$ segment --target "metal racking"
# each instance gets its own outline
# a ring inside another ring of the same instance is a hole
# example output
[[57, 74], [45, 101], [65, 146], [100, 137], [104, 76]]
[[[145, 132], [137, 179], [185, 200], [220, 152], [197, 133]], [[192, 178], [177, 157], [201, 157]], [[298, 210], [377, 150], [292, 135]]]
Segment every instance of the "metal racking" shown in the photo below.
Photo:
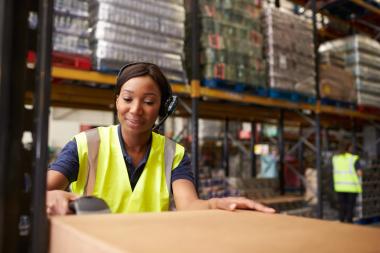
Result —
[[[45, 171], [47, 158], [46, 147], [48, 110], [50, 105], [103, 110], [113, 110], [112, 86], [116, 76], [97, 72], [55, 67], [51, 68], [48, 53], [51, 47], [48, 37], [51, 32], [51, 1], [39, 0], [41, 14], [40, 27], [41, 34], [38, 53], [39, 59], [36, 68], [37, 91], [27, 90], [24, 85], [27, 73], [24, 55], [27, 46], [15, 39], [25, 36], [27, 28], [22, 26], [22, 18], [25, 18], [30, 2], [26, 0], [23, 8], [19, 8], [16, 15], [14, 1], [0, 0], [1, 12], [0, 31], [2, 39], [0, 52], [1, 70], [0, 98], [1, 105], [0, 174], [1, 194], [0, 217], [5, 225], [0, 230], [0, 251], [9, 252], [22, 252], [24, 245], [31, 245], [31, 252], [46, 252], [47, 226], [45, 211]], [[192, 128], [193, 132], [192, 157], [194, 173], [198, 176], [198, 119], [202, 117], [234, 120], [238, 119], [252, 122], [252, 130], [257, 122], [267, 122], [278, 123], [280, 127], [280, 148], [282, 156], [281, 164], [284, 165], [284, 140], [283, 127], [287, 124], [295, 124], [302, 127], [311, 126], [316, 133], [314, 138], [317, 161], [316, 166], [321, 176], [320, 154], [321, 150], [321, 128], [340, 128], [351, 129], [367, 123], [380, 122], [380, 115], [365, 113], [350, 109], [322, 105], [318, 100], [316, 104], [297, 103], [275, 99], [244, 94], [239, 94], [200, 86], [200, 77], [198, 61], [198, 49], [196, 36], [194, 36], [192, 61], [193, 69], [190, 85], [172, 84], [174, 93], [180, 95], [185, 104], [191, 107]], [[21, 162], [18, 158], [23, 151], [21, 147], [22, 126], [26, 123], [30, 113], [23, 113], [24, 102], [34, 104], [34, 152], [28, 156], [35, 158]], [[192, 18], [194, 34], [198, 33], [197, 8], [197, 1], [192, 0]], [[367, 2], [356, 0], [352, 2], [369, 10], [379, 18], [379, 8], [367, 6]], [[296, 144], [301, 147], [308, 144], [308, 138], [313, 134], [305, 130]], [[25, 188], [26, 198], [20, 189], [30, 176], [33, 180], [33, 190]], [[102, 87], [76, 86], [75, 82], [100, 84]], [[322, 217], [322, 192], [319, 192], [319, 216]], [[19, 234], [20, 229], [33, 237], [27, 240]], [[177, 114], [189, 116], [189, 112], [182, 108]], [[27, 218], [20, 218], [24, 207], [28, 212]], [[34, 174], [26, 170], [26, 166], [32, 167], [34, 165]], [[54, 83], [50, 86], [50, 72]], [[224, 103], [223, 112], [220, 111], [220, 105]], [[312, 1], [316, 15], [315, 1]], [[253, 153], [250, 158], [254, 161], [255, 157]], [[254, 145], [253, 137], [250, 146]], [[12, 31], [20, 31], [13, 35]], [[317, 184], [321, 185], [321, 177]], [[48, 96], [51, 87], [51, 97]], [[14, 82], [21, 85], [12, 85]], [[33, 213], [29, 214], [32, 207]], [[27, 176], [24, 180], [24, 172]]]

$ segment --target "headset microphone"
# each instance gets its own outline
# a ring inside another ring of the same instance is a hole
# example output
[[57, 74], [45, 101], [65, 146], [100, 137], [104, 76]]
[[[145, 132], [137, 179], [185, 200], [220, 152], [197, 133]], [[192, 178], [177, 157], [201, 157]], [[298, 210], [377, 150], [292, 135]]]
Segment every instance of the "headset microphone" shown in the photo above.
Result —
[[175, 110], [178, 103], [178, 97], [176, 96], [172, 96], [167, 102], [167, 104], [165, 104], [165, 107], [167, 107], [166, 113], [165, 114], [153, 128], [154, 131], [157, 131], [159, 128], [165, 121]]

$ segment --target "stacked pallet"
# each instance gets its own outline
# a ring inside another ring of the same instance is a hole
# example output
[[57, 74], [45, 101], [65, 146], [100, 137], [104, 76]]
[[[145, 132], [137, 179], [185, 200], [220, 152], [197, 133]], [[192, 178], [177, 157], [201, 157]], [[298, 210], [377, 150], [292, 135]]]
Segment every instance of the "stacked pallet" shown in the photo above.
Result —
[[199, 197], [202, 199], [208, 199], [217, 197], [240, 196], [241, 192], [237, 187], [229, 182], [229, 179], [225, 177], [224, 170], [222, 169], [213, 169], [207, 166], [200, 167], [199, 182]]
[[91, 55], [91, 52], [89, 38], [89, 7], [87, 1], [61, 0], [54, 0], [54, 15], [53, 38], [53, 51], [87, 56]]
[[275, 197], [279, 195], [279, 183], [278, 179], [262, 178], [251, 178], [253, 179], [248, 179], [242, 180], [242, 182], [240, 187], [244, 192], [245, 196], [252, 199], [266, 199]]
[[268, 8], [263, 11], [262, 19], [265, 45], [265, 54], [267, 62], [267, 71], [269, 88], [293, 92], [293, 91], [312, 96], [315, 92], [315, 71], [313, 37], [312, 28], [311, 24], [298, 16], [294, 14], [284, 12], [274, 8]]
[[265, 73], [262, 53], [263, 43], [261, 32], [260, 15], [260, 2], [244, 0], [231, 1], [201, 0], [199, 4], [201, 13], [201, 58], [202, 74], [205, 79], [222, 80], [232, 84], [237, 83], [243, 84], [249, 86], [260, 86], [265, 85]]
[[319, 49], [324, 61], [329, 61], [333, 64], [343, 66], [345, 70], [351, 73], [355, 80], [356, 92], [356, 101], [358, 105], [374, 107], [380, 107], [380, 44], [376, 41], [361, 35], [357, 35], [324, 43]]
[[354, 79], [351, 73], [336, 65], [328, 64], [324, 64], [320, 66], [320, 84], [319, 82], [320, 95], [322, 99], [333, 99], [339, 101], [354, 103], [357, 95], [355, 87]]
[[357, 213], [358, 218], [368, 218], [378, 216], [380, 216], [380, 164], [376, 164], [378, 165], [373, 165], [363, 170], [362, 185], [362, 192], [363, 193], [359, 194], [358, 201]]
[[169, 79], [177, 81], [184, 81], [184, 71], [182, 63], [184, 38], [184, 27], [185, 13], [182, 1], [175, 0], [167, 1], [161, 0], [157, 1], [151, 0], [143, 0], [139, 1], [131, 0], [94, 0], [90, 6], [92, 30], [91, 39], [92, 37], [94, 47], [93, 62], [95, 69], [102, 71], [110, 71], [117, 70], [122, 64], [139, 61], [151, 62], [156, 64], [161, 67]]

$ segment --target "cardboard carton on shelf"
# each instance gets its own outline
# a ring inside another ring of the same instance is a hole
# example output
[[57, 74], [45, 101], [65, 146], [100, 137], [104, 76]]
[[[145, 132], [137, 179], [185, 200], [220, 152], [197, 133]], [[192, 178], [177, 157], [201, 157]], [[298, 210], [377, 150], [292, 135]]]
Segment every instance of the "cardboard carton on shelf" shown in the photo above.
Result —
[[228, 252], [280, 252], [284, 253], [303, 252], [335, 252], [356, 253], [379, 252], [380, 246], [380, 229], [343, 224], [336, 222], [316, 220], [276, 214], [272, 215], [249, 211], [239, 211], [233, 212], [214, 210], [202, 211], [171, 212], [159, 213], [115, 215], [95, 215], [55, 217], [51, 217], [50, 253], [77, 252], [86, 253], [155, 252], [180, 253], [195, 252], [221, 253]]

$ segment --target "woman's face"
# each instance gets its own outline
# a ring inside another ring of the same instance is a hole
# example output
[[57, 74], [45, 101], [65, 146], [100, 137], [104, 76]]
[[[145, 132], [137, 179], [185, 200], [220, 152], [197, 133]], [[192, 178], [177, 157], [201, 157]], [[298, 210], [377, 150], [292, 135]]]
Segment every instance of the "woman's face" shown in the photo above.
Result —
[[127, 131], [137, 133], [150, 132], [158, 116], [160, 107], [161, 95], [158, 85], [150, 76], [143, 76], [130, 79], [121, 87], [120, 93], [116, 100], [117, 115], [122, 128]]

